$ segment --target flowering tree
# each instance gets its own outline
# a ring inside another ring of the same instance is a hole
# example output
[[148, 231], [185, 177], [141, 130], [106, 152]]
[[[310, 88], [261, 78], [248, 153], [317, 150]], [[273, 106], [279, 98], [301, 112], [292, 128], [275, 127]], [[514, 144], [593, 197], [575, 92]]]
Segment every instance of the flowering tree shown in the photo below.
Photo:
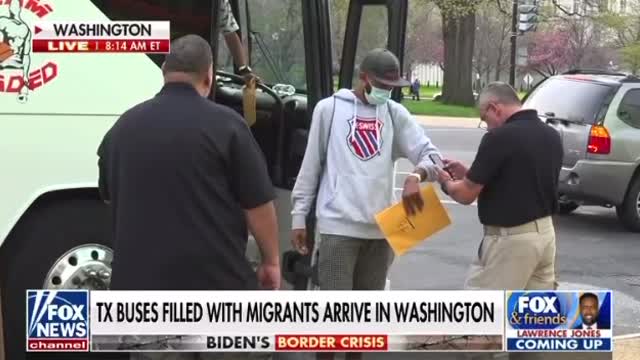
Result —
[[573, 55], [570, 48], [570, 34], [566, 32], [558, 30], [550, 30], [532, 34], [528, 49], [528, 62], [525, 70], [535, 71], [545, 78], [556, 74], [568, 68], [573, 62]]

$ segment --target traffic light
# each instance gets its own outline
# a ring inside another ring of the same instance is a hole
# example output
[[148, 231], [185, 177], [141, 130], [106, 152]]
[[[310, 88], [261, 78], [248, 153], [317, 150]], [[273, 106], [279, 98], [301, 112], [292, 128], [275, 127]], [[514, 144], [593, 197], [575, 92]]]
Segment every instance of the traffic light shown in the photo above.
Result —
[[519, 0], [518, 12], [519, 14], [519, 20], [518, 29], [520, 33], [531, 31], [536, 31], [538, 21], [539, 1], [537, 0]]

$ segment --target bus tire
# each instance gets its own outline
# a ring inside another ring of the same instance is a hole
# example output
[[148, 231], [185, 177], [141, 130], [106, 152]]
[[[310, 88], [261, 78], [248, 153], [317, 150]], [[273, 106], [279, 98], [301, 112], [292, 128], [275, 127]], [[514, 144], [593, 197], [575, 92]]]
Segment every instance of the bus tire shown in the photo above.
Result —
[[54, 262], [67, 251], [77, 246], [89, 243], [100, 244], [111, 248], [109, 208], [94, 195], [82, 194], [45, 196], [36, 201], [16, 225], [7, 238], [0, 253], [0, 277], [5, 335], [6, 355], [7, 359], [35, 359], [99, 359], [114, 358], [114, 355], [106, 355], [79, 353], [26, 353], [26, 336], [25, 323], [26, 305], [25, 298], [26, 290], [43, 288], [45, 278]]

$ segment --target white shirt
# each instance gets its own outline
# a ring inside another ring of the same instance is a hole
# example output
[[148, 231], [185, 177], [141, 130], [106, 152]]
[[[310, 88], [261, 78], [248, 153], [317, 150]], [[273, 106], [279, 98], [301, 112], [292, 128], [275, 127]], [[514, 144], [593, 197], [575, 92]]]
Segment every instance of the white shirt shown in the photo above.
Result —
[[597, 323], [592, 324], [594, 325], [589, 326], [585, 324], [582, 324], [582, 328], [583, 330], [590, 329], [596, 330], [597, 328]]

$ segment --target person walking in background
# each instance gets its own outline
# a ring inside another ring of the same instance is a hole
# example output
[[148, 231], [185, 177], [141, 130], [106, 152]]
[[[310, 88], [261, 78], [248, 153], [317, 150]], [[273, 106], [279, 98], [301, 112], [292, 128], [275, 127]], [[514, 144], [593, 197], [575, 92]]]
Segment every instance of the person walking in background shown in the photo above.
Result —
[[488, 126], [488, 131], [483, 137], [475, 159], [469, 170], [458, 161], [445, 160], [446, 168], [455, 179], [442, 182], [443, 191], [456, 201], [463, 204], [472, 204], [477, 198], [480, 222], [484, 225], [484, 235], [465, 285], [466, 289], [519, 290], [552, 290], [556, 288], [556, 239], [552, 216], [557, 210], [558, 179], [563, 159], [563, 149], [560, 136], [554, 129], [541, 122], [535, 110], [524, 110], [516, 92], [510, 85], [498, 82], [489, 85], [480, 93], [479, 106], [481, 118]]
[[412, 95], [412, 100], [415, 100], [420, 101], [420, 92], [421, 84], [418, 78], [417, 77], [411, 85]]

